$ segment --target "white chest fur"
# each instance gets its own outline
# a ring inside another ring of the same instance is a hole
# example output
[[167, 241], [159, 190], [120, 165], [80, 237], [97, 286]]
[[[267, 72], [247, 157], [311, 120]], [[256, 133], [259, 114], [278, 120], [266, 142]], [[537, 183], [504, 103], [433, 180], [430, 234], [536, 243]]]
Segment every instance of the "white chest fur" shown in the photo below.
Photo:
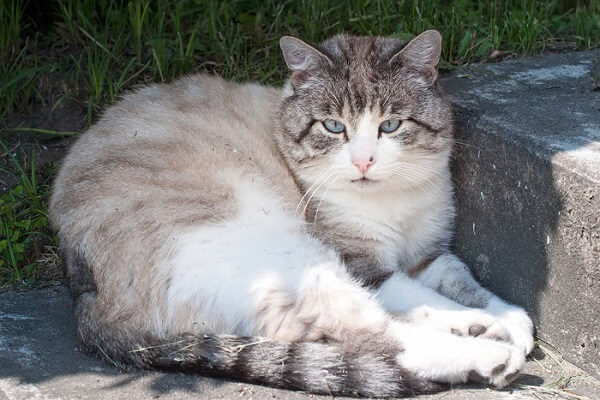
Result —
[[420, 262], [423, 257], [427, 257], [432, 248], [441, 242], [445, 242], [450, 238], [454, 211], [450, 191], [396, 190], [398, 191], [384, 191], [375, 194], [367, 192], [363, 194], [340, 192], [327, 198], [328, 204], [322, 206], [330, 219], [343, 226], [359, 238], [374, 241], [380, 258], [384, 262], [384, 266], [393, 269], [404, 266], [410, 267]]

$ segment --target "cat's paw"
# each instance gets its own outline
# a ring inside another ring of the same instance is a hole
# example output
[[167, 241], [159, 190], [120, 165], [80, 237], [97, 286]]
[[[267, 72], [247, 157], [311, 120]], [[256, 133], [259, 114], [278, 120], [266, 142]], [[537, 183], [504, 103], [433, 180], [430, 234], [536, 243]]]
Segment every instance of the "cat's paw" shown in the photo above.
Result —
[[500, 324], [505, 328], [509, 335], [509, 342], [520, 349], [525, 356], [532, 351], [534, 344], [534, 326], [532, 320], [523, 309], [505, 303], [494, 299], [486, 309], [489, 313], [493, 315]]
[[522, 350], [524, 355], [528, 355], [533, 350], [534, 342], [534, 338], [533, 334], [534, 330], [532, 321], [526, 313], [522, 310], [518, 310], [505, 313], [503, 316], [497, 317], [500, 323], [508, 330], [510, 337], [510, 343]]
[[492, 385], [499, 388], [506, 386], [517, 377], [525, 362], [524, 354], [520, 349], [507, 343], [472, 337], [460, 337], [450, 334], [432, 331], [421, 327], [402, 327], [399, 331], [404, 350], [397, 356], [399, 364], [423, 378], [438, 382], [453, 384], [462, 383], [473, 381]]
[[475, 367], [467, 374], [467, 380], [492, 385], [497, 388], [501, 388], [509, 384], [517, 378], [525, 362], [524, 356], [520, 349], [508, 344], [495, 342], [491, 342], [486, 345], [481, 346], [480, 351], [479, 358], [475, 363]]
[[409, 319], [411, 323], [439, 331], [450, 333], [459, 336], [470, 336], [484, 338], [501, 341], [508, 341], [510, 336], [508, 330], [493, 316], [481, 310], [475, 309], [453, 310], [442, 310], [436, 309], [426, 306], [422, 306], [412, 311], [409, 315]]

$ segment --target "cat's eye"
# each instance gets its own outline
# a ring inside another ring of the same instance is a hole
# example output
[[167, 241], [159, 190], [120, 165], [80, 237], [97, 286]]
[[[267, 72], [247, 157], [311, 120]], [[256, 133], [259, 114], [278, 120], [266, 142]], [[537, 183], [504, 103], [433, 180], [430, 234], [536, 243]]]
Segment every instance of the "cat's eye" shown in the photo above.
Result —
[[345, 125], [338, 121], [332, 119], [329, 119], [322, 121], [323, 126], [330, 132], [333, 133], [337, 133], [335, 134], [341, 133], [345, 131]]
[[380, 132], [387, 133], [392, 133], [396, 131], [399, 127], [401, 123], [401, 121], [396, 119], [391, 119], [382, 122], [379, 127]]

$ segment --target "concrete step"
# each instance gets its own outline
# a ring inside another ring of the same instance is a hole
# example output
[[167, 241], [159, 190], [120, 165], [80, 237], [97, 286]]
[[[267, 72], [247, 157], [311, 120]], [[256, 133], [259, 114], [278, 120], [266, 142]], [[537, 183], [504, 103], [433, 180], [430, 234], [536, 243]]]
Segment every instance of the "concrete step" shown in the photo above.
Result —
[[[331, 399], [331, 396], [318, 396], [202, 376], [152, 371], [120, 371], [112, 365], [79, 351], [77, 347], [73, 305], [68, 289], [62, 286], [40, 290], [0, 292], [0, 400], [58, 400], [87, 399], [92, 400], [115, 399], [139, 400], [144, 399], [178, 400], [207, 399], [277, 399], [288, 400]], [[499, 391], [475, 385], [466, 385], [452, 388], [439, 394], [418, 397], [421, 400], [463, 400], [467, 399], [490, 400], [600, 399], [600, 383], [579, 369], [562, 360], [561, 356], [545, 348], [534, 351], [534, 358], [528, 362], [522, 376], [509, 388]]]
[[534, 317], [538, 336], [555, 346], [571, 361], [596, 376], [600, 375], [600, 51], [589, 51], [471, 66], [461, 69], [442, 79], [441, 83], [452, 98], [456, 111], [457, 139], [454, 171], [458, 209], [455, 251], [469, 264], [482, 284], [509, 301], [523, 305]]

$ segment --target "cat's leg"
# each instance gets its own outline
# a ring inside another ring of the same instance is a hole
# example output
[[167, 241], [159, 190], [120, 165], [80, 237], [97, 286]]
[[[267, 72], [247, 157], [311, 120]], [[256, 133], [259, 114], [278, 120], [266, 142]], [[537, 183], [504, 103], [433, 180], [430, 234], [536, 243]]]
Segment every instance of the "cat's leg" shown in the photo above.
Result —
[[509, 332], [491, 315], [479, 309], [471, 308], [458, 303], [413, 279], [407, 276], [402, 272], [396, 272], [383, 283], [375, 293], [377, 299], [382, 305], [384, 309], [394, 315], [398, 315], [416, 325], [426, 327], [440, 331], [454, 334], [460, 336], [478, 336], [485, 338], [509, 341]]
[[426, 286], [435, 290], [444, 296], [465, 306], [478, 308], [493, 316], [509, 332], [510, 342], [521, 349], [526, 355], [533, 349], [533, 324], [530, 318], [522, 308], [508, 303], [481, 286], [472, 276], [466, 265], [454, 255], [448, 253], [438, 257], [426, 268], [419, 273], [414, 279]]
[[[257, 316], [259, 329], [258, 333], [284, 340], [333, 340], [354, 348], [365, 348], [378, 353], [393, 354], [400, 365], [421, 377], [438, 382], [459, 383], [474, 380], [501, 387], [511, 382], [517, 375], [524, 362], [524, 356], [519, 349], [510, 344], [472, 337], [462, 337], [433, 330], [425, 327], [391, 319], [372, 294], [354, 281], [339, 263], [328, 262], [312, 267], [303, 268], [296, 285], [285, 291], [280, 287], [269, 285], [269, 290], [261, 290], [264, 294], [259, 304]], [[291, 304], [281, 297], [294, 299]]]

